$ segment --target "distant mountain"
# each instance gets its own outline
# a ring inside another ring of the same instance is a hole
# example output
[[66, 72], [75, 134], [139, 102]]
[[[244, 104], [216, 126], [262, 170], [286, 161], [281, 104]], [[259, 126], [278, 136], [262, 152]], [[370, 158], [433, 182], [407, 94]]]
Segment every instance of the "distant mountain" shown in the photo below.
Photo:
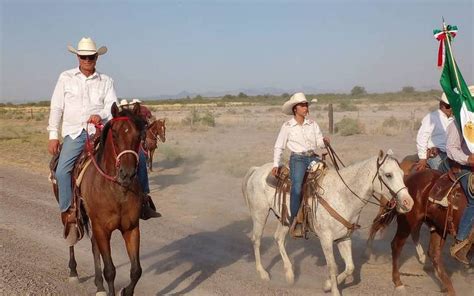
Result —
[[285, 89], [272, 87], [254, 88], [243, 88], [234, 90], [224, 91], [217, 91], [195, 92], [182, 91], [176, 94], [164, 94], [152, 96], [141, 97], [140, 99], [147, 100], [177, 99], [189, 97], [192, 98], [198, 95], [205, 97], [221, 97], [228, 94], [233, 95], [237, 95], [241, 92], [251, 96], [270, 94], [271, 95], [280, 95], [284, 93], [292, 94], [296, 92], [302, 91], [306, 93], [325, 93], [338, 92], [334, 90], [320, 89], [312, 87], [307, 87], [305, 86], [300, 89]]

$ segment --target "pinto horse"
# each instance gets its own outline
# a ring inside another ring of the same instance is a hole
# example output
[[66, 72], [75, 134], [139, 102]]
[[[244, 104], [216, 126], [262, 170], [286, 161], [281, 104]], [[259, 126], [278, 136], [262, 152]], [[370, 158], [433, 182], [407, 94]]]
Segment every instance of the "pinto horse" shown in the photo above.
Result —
[[[114, 281], [116, 272], [112, 259], [110, 241], [112, 232], [118, 228], [122, 234], [131, 263], [130, 284], [122, 290], [122, 295], [132, 295], [142, 272], [139, 259], [140, 232], [139, 227], [139, 219], [141, 204], [139, 183], [136, 177], [138, 162], [138, 150], [144, 134], [145, 122], [139, 115], [138, 103], [133, 110], [120, 110], [114, 102], [112, 109], [113, 118], [105, 126], [102, 133], [98, 152], [92, 158], [92, 164], [86, 167], [83, 176], [79, 189], [82, 197], [86, 215], [83, 215], [83, 221], [89, 234], [89, 223], [92, 230], [91, 238], [95, 269], [95, 284], [97, 288], [97, 295], [106, 295], [103, 283], [103, 276], [108, 283], [108, 295], [115, 295]], [[74, 256], [74, 246], [71, 245], [69, 266], [70, 270], [70, 278], [77, 278], [76, 263]], [[102, 274], [100, 257], [104, 264], [103, 275]]]
[[425, 169], [411, 174], [405, 179], [405, 183], [411, 196], [413, 197], [414, 203], [412, 210], [405, 214], [401, 215], [394, 212], [389, 214], [388, 218], [384, 219], [378, 221], [379, 225], [375, 228], [379, 230], [384, 228], [390, 224], [395, 216], [397, 219], [397, 231], [391, 243], [392, 253], [392, 280], [397, 290], [403, 290], [404, 286], [400, 278], [399, 265], [399, 258], [404, 245], [408, 236], [416, 237], [417, 251], [419, 256], [423, 252], [418, 242], [419, 232], [422, 224], [425, 223], [431, 227], [431, 231], [428, 251], [428, 255], [432, 262], [435, 269], [436, 273], [442, 284], [443, 290], [447, 291], [449, 295], [456, 295], [451, 281], [445, 270], [441, 255], [446, 239], [446, 234], [455, 235], [454, 231], [457, 229], [463, 212], [467, 204], [462, 188], [458, 184], [453, 190], [462, 197], [458, 198], [456, 203], [457, 209], [452, 211], [452, 228], [447, 225], [446, 217], [448, 209], [432, 202], [428, 199], [432, 188], [441, 176], [441, 172], [429, 169]]
[[148, 152], [148, 166], [150, 171], [152, 171], [153, 156], [158, 144], [158, 141], [165, 142], [166, 140], [166, 132], [165, 119], [157, 119], [150, 124], [146, 132], [146, 138], [145, 145]]

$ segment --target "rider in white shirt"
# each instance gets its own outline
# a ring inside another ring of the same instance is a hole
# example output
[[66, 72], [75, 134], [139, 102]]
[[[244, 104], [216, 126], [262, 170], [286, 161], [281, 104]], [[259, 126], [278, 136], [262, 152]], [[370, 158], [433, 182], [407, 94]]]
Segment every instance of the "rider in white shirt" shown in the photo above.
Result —
[[428, 166], [432, 169], [439, 170], [443, 172], [447, 171], [448, 167], [445, 161], [447, 157], [446, 152], [446, 134], [447, 126], [454, 120], [452, 116], [452, 111], [446, 96], [444, 92], [439, 99], [439, 109], [429, 113], [423, 119], [416, 139], [419, 161], [416, 166], [416, 170], [420, 170]]
[[303, 180], [304, 176], [309, 165], [313, 161], [320, 161], [319, 157], [316, 153], [316, 147], [324, 148], [325, 144], [329, 143], [329, 138], [323, 136], [319, 126], [314, 120], [307, 119], [308, 111], [308, 101], [303, 93], [296, 93], [283, 105], [282, 110], [284, 114], [293, 115], [293, 118], [283, 124], [276, 141], [274, 148], [274, 166], [271, 173], [276, 176], [281, 165], [281, 155], [286, 147], [291, 151], [290, 162], [290, 178], [292, 183], [290, 197], [290, 213], [291, 211], [290, 225], [291, 225], [299, 210]]

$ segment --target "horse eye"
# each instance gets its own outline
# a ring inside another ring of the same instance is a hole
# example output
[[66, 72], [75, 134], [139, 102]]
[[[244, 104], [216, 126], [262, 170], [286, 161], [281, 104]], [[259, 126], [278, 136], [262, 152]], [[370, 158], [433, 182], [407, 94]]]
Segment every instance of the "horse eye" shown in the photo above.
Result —
[[391, 173], [387, 173], [386, 172], [385, 177], [390, 178], [392, 178], [392, 174]]

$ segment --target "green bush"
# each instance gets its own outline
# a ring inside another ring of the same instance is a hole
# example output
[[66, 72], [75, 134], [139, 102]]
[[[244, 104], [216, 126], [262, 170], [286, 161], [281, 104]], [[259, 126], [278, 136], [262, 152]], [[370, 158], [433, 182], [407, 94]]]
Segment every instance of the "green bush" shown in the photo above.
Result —
[[338, 107], [339, 111], [357, 111], [358, 109], [356, 105], [351, 101], [344, 101], [340, 103]]
[[362, 123], [359, 120], [350, 118], [343, 118], [343, 119], [335, 124], [335, 132], [340, 134], [342, 136], [347, 136], [351, 135], [360, 134], [364, 132], [364, 127]]
[[214, 127], [215, 125], [215, 119], [214, 115], [210, 112], [206, 112], [200, 119], [201, 123], [204, 125]]

